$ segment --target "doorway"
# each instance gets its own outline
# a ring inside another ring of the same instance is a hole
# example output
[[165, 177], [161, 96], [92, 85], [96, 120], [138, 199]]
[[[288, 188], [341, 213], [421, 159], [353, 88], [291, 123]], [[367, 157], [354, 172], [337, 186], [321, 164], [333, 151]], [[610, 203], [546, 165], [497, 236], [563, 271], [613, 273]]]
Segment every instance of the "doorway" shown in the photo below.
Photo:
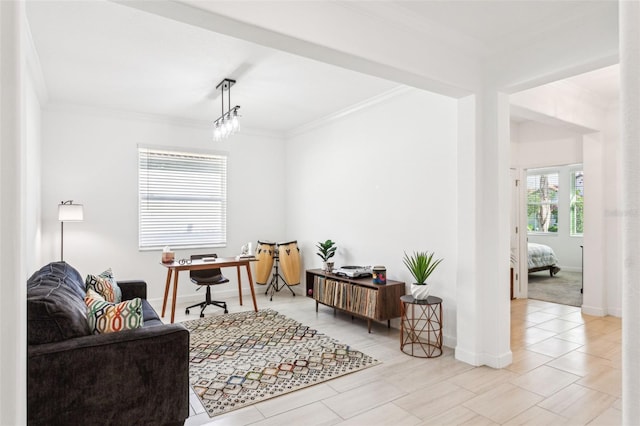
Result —
[[[512, 258], [515, 253], [518, 257], [518, 286], [515, 291], [516, 297], [533, 299], [573, 306], [582, 306], [582, 253], [584, 226], [584, 172], [581, 164], [567, 164], [532, 169], [512, 170], [512, 180], [520, 177], [521, 185], [515, 184], [513, 199], [519, 201], [512, 214], [512, 218], [521, 218], [516, 223], [520, 226], [511, 231], [517, 235], [512, 237]], [[514, 243], [518, 244], [518, 248], [513, 248]]]

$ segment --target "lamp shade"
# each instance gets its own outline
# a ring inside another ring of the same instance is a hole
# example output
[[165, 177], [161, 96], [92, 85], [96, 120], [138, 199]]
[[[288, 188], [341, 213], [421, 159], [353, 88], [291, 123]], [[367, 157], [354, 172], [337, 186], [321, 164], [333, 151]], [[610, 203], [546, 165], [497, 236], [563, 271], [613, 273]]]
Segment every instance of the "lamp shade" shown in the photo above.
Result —
[[83, 205], [79, 204], [59, 204], [58, 209], [58, 219], [63, 222], [70, 221], [83, 221]]

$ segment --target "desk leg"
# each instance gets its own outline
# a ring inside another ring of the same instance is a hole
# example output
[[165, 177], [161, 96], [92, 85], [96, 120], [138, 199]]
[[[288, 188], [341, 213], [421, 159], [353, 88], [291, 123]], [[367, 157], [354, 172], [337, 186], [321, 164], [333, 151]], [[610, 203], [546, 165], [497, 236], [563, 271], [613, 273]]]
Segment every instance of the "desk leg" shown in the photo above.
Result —
[[179, 272], [177, 269], [175, 272], [174, 279], [173, 298], [172, 302], [171, 317], [171, 323], [174, 323], [175, 312], [175, 308], [177, 296], [178, 280]]
[[167, 276], [166, 280], [164, 296], [162, 310], [162, 318], [164, 318], [167, 303], [169, 291], [171, 280], [172, 270], [171, 268], [167, 268]]
[[255, 313], [256, 312], [258, 312], [257, 304], [255, 294], [254, 285], [250, 266], [247, 262], [246, 266], [249, 282], [252, 299]]
[[242, 298], [241, 279], [241, 270], [240, 266], [237, 266], [237, 277], [238, 283], [239, 301], [241, 307], [243, 304]]

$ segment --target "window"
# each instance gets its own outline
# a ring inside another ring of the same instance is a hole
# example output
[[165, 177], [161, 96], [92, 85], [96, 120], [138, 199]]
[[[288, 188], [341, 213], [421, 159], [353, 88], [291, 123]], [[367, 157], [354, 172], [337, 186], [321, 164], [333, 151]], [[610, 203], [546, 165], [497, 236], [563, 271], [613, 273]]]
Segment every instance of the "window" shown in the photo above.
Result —
[[178, 152], [145, 148], [139, 148], [139, 246], [140, 250], [159, 249], [169, 245], [172, 249], [202, 247], [222, 247], [226, 245], [226, 171], [227, 157], [223, 155]]
[[527, 175], [527, 201], [528, 229], [530, 232], [551, 233], [558, 233], [558, 193], [559, 185], [558, 172], [542, 173], [535, 171]]
[[570, 213], [570, 234], [573, 236], [582, 236], [584, 231], [584, 178], [582, 169], [571, 172]]

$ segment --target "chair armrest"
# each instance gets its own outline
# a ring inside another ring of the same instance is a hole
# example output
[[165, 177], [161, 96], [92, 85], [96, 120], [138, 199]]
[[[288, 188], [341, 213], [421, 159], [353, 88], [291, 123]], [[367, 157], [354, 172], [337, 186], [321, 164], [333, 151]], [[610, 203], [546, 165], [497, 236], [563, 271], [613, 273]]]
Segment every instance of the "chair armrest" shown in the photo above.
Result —
[[140, 424], [162, 424], [182, 421], [189, 416], [188, 374], [189, 354], [189, 331], [181, 324], [170, 324], [106, 334], [85, 336], [54, 343], [29, 346], [27, 364], [28, 424], [131, 424], [134, 418]]
[[125, 280], [123, 281], [117, 281], [117, 283], [120, 288], [122, 292], [122, 300], [130, 300], [138, 297], [142, 299], [147, 299], [147, 283], [142, 280]]

